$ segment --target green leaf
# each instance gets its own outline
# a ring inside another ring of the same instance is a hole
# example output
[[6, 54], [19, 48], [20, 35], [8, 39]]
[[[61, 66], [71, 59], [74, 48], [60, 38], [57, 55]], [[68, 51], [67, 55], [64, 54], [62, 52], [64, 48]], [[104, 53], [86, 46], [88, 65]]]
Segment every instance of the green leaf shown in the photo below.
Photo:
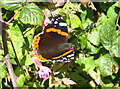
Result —
[[71, 26], [77, 28], [81, 26], [79, 25], [82, 25], [81, 21], [77, 15], [73, 14], [69, 16], [71, 17], [70, 18]]
[[13, 11], [20, 8], [21, 6], [22, 8], [22, 4], [24, 4], [26, 0], [1, 0], [0, 2], [3, 6], [4, 8], [8, 10]]
[[87, 29], [85, 28], [90, 27], [93, 22], [90, 18], [88, 18], [82, 23], [83, 29]]
[[[18, 59], [22, 58], [23, 54], [22, 53], [22, 48], [24, 40], [21, 30], [23, 29], [20, 29], [19, 25], [17, 24], [10, 23], [9, 29], [8, 32], [10, 35], [10, 37], [12, 41], [17, 55]], [[9, 48], [9, 50], [10, 54], [14, 55], [13, 49], [11, 43], [12, 42], [8, 42], [9, 46], [8, 44]]]
[[108, 19], [114, 24], [117, 18], [118, 18], [118, 14], [115, 9], [115, 6], [114, 5], [110, 7], [107, 12]]
[[1, 63], [0, 64], [0, 81], [3, 77], [4, 79], [7, 75], [7, 73], [6, 66]]
[[85, 36], [81, 36], [79, 37], [80, 41], [81, 42], [79, 42], [81, 46], [81, 49], [84, 49], [87, 45], [87, 37]]
[[86, 18], [87, 12], [88, 11], [83, 11], [80, 15], [82, 22], [84, 22]]
[[101, 47], [98, 48], [93, 45], [89, 42], [87, 42], [87, 48], [91, 51], [90, 54], [97, 54], [99, 51]]
[[95, 66], [95, 61], [93, 59], [95, 58], [91, 56], [92, 57], [85, 57], [81, 56], [79, 59], [78, 58], [76, 62], [80, 65], [84, 64], [85, 66], [84, 71], [87, 71], [87, 73], [89, 69], [94, 69], [96, 65]]
[[117, 39], [118, 41], [117, 36], [117, 35], [115, 27], [112, 26], [108, 23], [106, 23], [102, 25], [100, 31], [100, 37], [102, 45], [108, 50], [115, 54], [116, 57], [120, 57], [118, 54], [118, 44], [119, 46]]
[[17, 83], [18, 87], [22, 87], [24, 85], [25, 79], [24, 75], [23, 74], [18, 77], [20, 78], [17, 78]]
[[10, 61], [12, 64], [17, 65], [17, 64], [15, 60], [16, 59], [11, 59]]
[[113, 5], [120, 8], [120, 1], [118, 1]]
[[101, 23], [105, 23], [109, 20], [108, 19], [104, 13], [101, 13], [101, 15], [100, 19]]
[[33, 60], [31, 59], [29, 53], [26, 58], [25, 65], [27, 66], [33, 64]]
[[99, 46], [100, 42], [99, 32], [98, 31], [94, 29], [94, 31], [93, 29], [91, 33], [88, 33], [87, 39], [93, 44], [97, 46]]
[[86, 70], [90, 69], [94, 69], [96, 65], [95, 66], [95, 61], [93, 59], [95, 58], [91, 56], [91, 57], [86, 58], [84, 61], [85, 66], [85, 70], [88, 69]]
[[41, 25], [43, 21], [43, 19], [44, 13], [43, 15], [42, 11], [36, 4], [32, 3], [30, 4], [28, 4], [22, 8], [22, 11], [20, 13], [20, 17], [19, 18], [21, 21], [22, 22], [25, 24], [37, 25]]
[[103, 76], [108, 76], [113, 74], [113, 72], [112, 68], [113, 70], [113, 64], [115, 66], [116, 72], [114, 72], [115, 73], [117, 73], [119, 69], [119, 67], [117, 63], [109, 54], [106, 54], [102, 56], [97, 60], [96, 61], [95, 63], [97, 64], [100, 71]]

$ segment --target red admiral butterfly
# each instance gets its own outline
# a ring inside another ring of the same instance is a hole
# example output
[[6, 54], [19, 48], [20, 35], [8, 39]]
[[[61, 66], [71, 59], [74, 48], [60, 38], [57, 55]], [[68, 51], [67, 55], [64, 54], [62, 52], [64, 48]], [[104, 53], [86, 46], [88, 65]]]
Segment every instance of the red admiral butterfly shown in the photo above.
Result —
[[68, 43], [68, 30], [66, 22], [65, 22], [61, 16], [62, 15], [55, 15], [51, 21], [51, 23], [47, 25], [42, 33], [40, 33], [34, 37], [33, 44], [33, 49], [35, 53], [35, 58], [36, 56], [38, 60], [39, 59], [41, 62], [50, 61], [66, 62], [69, 62], [74, 59], [74, 48], [72, 44], [70, 43]]

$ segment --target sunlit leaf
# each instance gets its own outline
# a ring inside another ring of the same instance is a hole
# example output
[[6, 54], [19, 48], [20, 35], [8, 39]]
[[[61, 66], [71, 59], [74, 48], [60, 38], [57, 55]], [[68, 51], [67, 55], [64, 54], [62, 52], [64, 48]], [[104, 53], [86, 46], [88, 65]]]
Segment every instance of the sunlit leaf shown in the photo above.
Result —
[[29, 65], [33, 64], [33, 60], [31, 58], [29, 54], [28, 54], [26, 58], [25, 65]]
[[118, 17], [118, 11], [116, 11], [115, 6], [112, 6], [108, 9], [107, 14], [108, 17], [112, 23], [116, 23], [115, 22]]
[[108, 50], [109, 50], [114, 53], [116, 57], [119, 57], [118, 52], [118, 44], [119, 46], [117, 39], [118, 41], [117, 36], [117, 35], [115, 27], [111, 26], [109, 23], [105, 23], [107, 24], [103, 24], [101, 27], [100, 32], [100, 37], [102, 45]]
[[[22, 48], [24, 40], [21, 30], [18, 24], [13, 24], [11, 23], [9, 27], [8, 33], [10, 34], [10, 39], [11, 39], [13, 44], [18, 58], [20, 59], [22, 56]], [[11, 43], [10, 41], [8, 46], [11, 48], [9, 48], [9, 52], [13, 55], [14, 55], [13, 49]]]
[[113, 69], [113, 65], [115, 65], [116, 69], [116, 72], [114, 73], [117, 73], [119, 68], [117, 62], [108, 54], [106, 54], [102, 56], [96, 61], [96, 64], [98, 64], [98, 67], [100, 71], [103, 76], [108, 76], [113, 74], [113, 70], [111, 69]]
[[87, 37], [85, 36], [81, 36], [79, 37], [80, 41], [81, 42], [79, 42], [81, 46], [81, 49], [84, 49], [87, 45]]
[[25, 80], [25, 76], [23, 74], [18, 77], [20, 78], [17, 78], [17, 83], [18, 87], [23, 87]]
[[0, 3], [2, 4], [4, 8], [11, 11], [21, 8], [22, 6], [26, 1], [27, 0], [1, 0]]
[[95, 29], [93, 30], [92, 31], [92, 32], [88, 34], [87, 39], [93, 44], [97, 46], [100, 44], [99, 32]]
[[20, 13], [20, 17], [19, 18], [21, 21], [22, 22], [26, 24], [39, 25], [41, 25], [43, 21], [43, 17], [44, 15], [42, 11], [36, 4], [32, 3], [31, 4], [27, 4], [27, 5], [23, 7]]
[[87, 48], [91, 51], [90, 54], [94, 54], [98, 53], [101, 47], [98, 48], [93, 45], [89, 42], [87, 42]]
[[3, 63], [0, 63], [0, 79], [5, 78], [7, 76], [7, 72], [5, 64], [4, 66]]
[[81, 23], [82, 25], [81, 21], [77, 15], [72, 14], [71, 16], [70, 14], [70, 20], [71, 18], [70, 23], [71, 21], [71, 26], [76, 28], [79, 27], [80, 27]]

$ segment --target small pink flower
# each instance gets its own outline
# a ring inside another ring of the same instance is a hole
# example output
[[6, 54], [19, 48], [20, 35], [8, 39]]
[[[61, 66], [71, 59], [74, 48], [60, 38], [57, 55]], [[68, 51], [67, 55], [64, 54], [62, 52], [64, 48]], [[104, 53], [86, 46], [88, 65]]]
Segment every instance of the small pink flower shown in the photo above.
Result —
[[50, 20], [47, 16], [46, 18], [45, 16], [44, 21], [42, 25], [42, 29], [43, 28], [49, 24], [50, 23], [52, 22]]
[[98, 77], [95, 81], [97, 84], [98, 86], [100, 83], [101, 79], [99, 78]]
[[55, 4], [56, 7], [64, 5], [65, 1], [66, 0], [58, 0], [56, 6]]
[[42, 65], [43, 64], [39, 61], [41, 60], [35, 59], [34, 58], [34, 62], [37, 68], [39, 67], [40, 69], [38, 72], [40, 78], [44, 78], [44, 79], [49, 77], [49, 74], [53, 72], [47, 67]]
[[50, 11], [48, 10], [46, 11], [45, 11], [44, 15], [45, 15], [43, 24], [42, 25], [43, 28], [49, 24], [50, 23], [51, 23], [50, 19], [48, 18], [50, 14]]
[[49, 74], [53, 72], [49, 69], [49, 68], [45, 66], [41, 66], [39, 72], [38, 70], [39, 76], [39, 77], [44, 79], [49, 77]]

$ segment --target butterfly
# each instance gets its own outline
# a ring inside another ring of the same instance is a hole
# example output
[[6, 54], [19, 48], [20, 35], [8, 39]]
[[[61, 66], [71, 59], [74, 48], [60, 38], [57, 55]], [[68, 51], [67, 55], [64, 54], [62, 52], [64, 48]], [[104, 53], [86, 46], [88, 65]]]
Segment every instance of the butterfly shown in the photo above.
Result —
[[67, 24], [63, 19], [61, 15], [57, 14], [58, 15], [55, 15], [51, 21], [51, 23], [50, 23], [46, 26], [45, 27], [43, 31], [43, 32], [40, 33], [35, 36], [33, 42], [33, 50], [35, 54], [35, 57], [42, 62], [51, 61], [66, 62], [64, 63], [69, 62], [74, 59], [74, 45], [68, 42], [68, 31]]

